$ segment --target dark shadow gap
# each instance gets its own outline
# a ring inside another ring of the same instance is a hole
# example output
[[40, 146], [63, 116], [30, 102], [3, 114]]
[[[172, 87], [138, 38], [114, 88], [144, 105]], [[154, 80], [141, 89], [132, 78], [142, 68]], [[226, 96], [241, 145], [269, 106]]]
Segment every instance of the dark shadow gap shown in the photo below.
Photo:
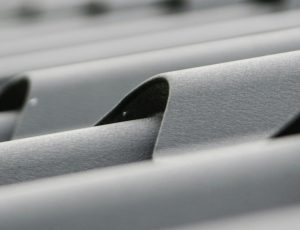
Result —
[[278, 138], [293, 135], [300, 134], [300, 115], [298, 115], [298, 116], [276, 134], [272, 137], [274, 138]]
[[24, 105], [26, 100], [29, 87], [29, 83], [27, 79], [22, 78], [8, 83], [4, 88], [1, 94], [0, 95], [0, 112], [7, 111], [18, 111], [22, 109]]
[[124, 98], [118, 106], [116, 107], [107, 115], [99, 122], [95, 125], [101, 125], [108, 124], [125, 121], [146, 118], [153, 116], [159, 113], [163, 113], [165, 110], [169, 95], [169, 85], [166, 79], [162, 78], [157, 78], [145, 83], [132, 92]]

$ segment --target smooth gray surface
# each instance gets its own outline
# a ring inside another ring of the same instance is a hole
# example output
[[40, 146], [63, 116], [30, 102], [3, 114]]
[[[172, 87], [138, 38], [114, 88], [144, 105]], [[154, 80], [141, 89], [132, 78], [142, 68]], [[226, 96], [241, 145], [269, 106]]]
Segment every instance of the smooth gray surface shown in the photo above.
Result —
[[[87, 17], [87, 15], [80, 15], [74, 8], [69, 8], [67, 10], [61, 5], [68, 5], [69, 1], [57, 1], [49, 0], [44, 8], [53, 8], [53, 6], [59, 6], [60, 15], [54, 14], [50, 12], [50, 18], [49, 16], [45, 18], [46, 12], [41, 5], [35, 7], [42, 13], [42, 17], [38, 17], [37, 20], [27, 20], [21, 17], [20, 18], [16, 17], [0, 21], [0, 40], [11, 38], [15, 38], [18, 36], [23, 38], [27, 36], [39, 35], [56, 31], [70, 30], [72, 27], [77, 28], [79, 21], [79, 26], [83, 23], [87, 22], [87, 26], [91, 20], [91, 22], [96, 21], [99, 23], [115, 21], [119, 21], [131, 19], [139, 20], [146, 17], [170, 13], [170, 7], [168, 11], [167, 4], [153, 4], [154, 1], [156, 3], [161, 0], [152, 1], [151, 4], [140, 1], [135, 2], [131, 1], [117, 0], [116, 2], [108, 1], [104, 2], [102, 1], [99, 3], [104, 3], [104, 6], [108, 6], [108, 12], [101, 14], [99, 14], [97, 18], [101, 20], [93, 20], [93, 17]], [[191, 0], [185, 1], [184, 8], [175, 13], [193, 10], [202, 9], [209, 10], [210, 8], [225, 7], [229, 5], [233, 5], [235, 3], [240, 4], [248, 3], [248, 1], [240, 0], [227, 0], [223, 1], [217, 0], [216, 1], [210, 0], [208, 1]], [[17, 6], [14, 8], [19, 8], [19, 3], [12, 0], [2, 3], [0, 11], [4, 9], [6, 5]], [[254, 0], [251, 4], [255, 4], [262, 9], [264, 7], [277, 8], [275, 4], [258, 4]], [[8, 16], [15, 16], [11, 11], [6, 10]], [[75, 2], [81, 6], [82, 6], [81, 0]], [[120, 8], [123, 10], [111, 10], [116, 8]], [[138, 5], [138, 7], [130, 7], [132, 5], [134, 6]], [[73, 17], [71, 17], [73, 12]]]
[[212, 221], [207, 223], [189, 226], [170, 228], [167, 229], [178, 230], [197, 230], [201, 229], [206, 230], [241, 230], [239, 229], [247, 230], [251, 230], [253, 229], [258, 230], [262, 230], [269, 229], [276, 230], [297, 229], [300, 224], [299, 216], [300, 210], [299, 204], [281, 208], [275, 209], [258, 212], [246, 215], [243, 215], [231, 218], [226, 218], [223, 220]]
[[[163, 7], [159, 4], [148, 4], [148, 1], [144, 2], [140, 1], [133, 2], [131, 1], [123, 1], [125, 0], [114, 2], [115, 1], [91, 0], [93, 1], [85, 0], [62, 0], [64, 1], [58, 0], [11, 0], [6, 3], [2, 3], [0, 10], [0, 16], [2, 21], [19, 23], [23, 24], [23, 21], [31, 22], [35, 20], [39, 21], [50, 21], [63, 19], [68, 18], [68, 19], [82, 17], [80, 16], [88, 17], [98, 15], [108, 14], [112, 12], [121, 11], [144, 11], [150, 9], [150, 11], [155, 11], [158, 13], [165, 13], [168, 9], [167, 7]], [[126, 4], [121, 4], [123, 2]]]
[[144, 160], [151, 159], [158, 129], [159, 129], [160, 117], [113, 124], [105, 126], [88, 128], [75, 131], [24, 139], [17, 141], [7, 142], [0, 144], [0, 185], [20, 182], [40, 178], [64, 174], [92, 169], [134, 162]]
[[134, 87], [151, 76], [155, 75], [162, 72], [207, 65], [263, 55], [295, 50], [300, 49], [300, 28], [291, 29], [225, 40], [158, 51], [103, 60], [38, 71], [30, 72], [24, 75], [29, 80], [30, 84], [28, 99], [18, 123], [15, 133], [14, 138], [19, 138], [79, 128], [89, 127], [105, 114], [128, 92]]
[[268, 6], [259, 6], [252, 4], [240, 4], [212, 9], [187, 12], [179, 14], [162, 15], [143, 20], [139, 20], [127, 22], [120, 22], [116, 24], [109, 25], [104, 25], [101, 23], [89, 27], [87, 22], [87, 28], [69, 30], [58, 33], [46, 34], [47, 35], [40, 34], [37, 36], [27, 38], [22, 36], [21, 38], [16, 40], [2, 41], [0, 40], [0, 56], [14, 55], [28, 52], [63, 47], [68, 47], [80, 44], [110, 39], [126, 37], [141, 34], [147, 34], [170, 29], [186, 27], [226, 20], [232, 19], [230, 20], [271, 12], [272, 7]]
[[132, 37], [130, 38], [118, 39], [105, 42], [93, 43], [58, 49], [54, 49], [47, 51], [42, 51], [26, 54], [4, 58], [0, 58], [0, 79], [2, 79], [21, 72], [30, 70], [76, 63], [97, 59], [136, 53], [191, 44], [240, 36], [245, 35], [295, 27], [300, 25], [300, 11], [292, 11], [288, 12], [273, 14], [244, 19], [206, 25], [162, 32]]
[[167, 157], [163, 160], [111, 169], [77, 174], [56, 178], [4, 187], [0, 191], [0, 229], [29, 229], [62, 229], [66, 230], [85, 229], [158, 229], [184, 225], [270, 209], [298, 203], [300, 199], [300, 168], [299, 137], [296, 138], [267, 143], [254, 143], [233, 148], [204, 152], [193, 153], [174, 157]]
[[97, 25], [107, 25], [117, 23], [124, 21], [130, 21], [141, 20], [159, 15], [163, 13], [160, 11], [147, 8], [146, 9], [121, 11], [111, 12], [108, 14], [99, 15], [96, 17], [87, 17], [83, 15], [75, 17], [67, 18], [58, 18], [60, 19], [51, 18], [51, 20], [22, 20], [12, 21], [0, 20], [0, 41], [16, 40], [24, 38], [25, 39], [36, 36], [46, 35], [70, 31], [80, 29], [87, 27], [91, 27]]
[[[44, 11], [50, 10], [73, 9], [84, 5], [88, 2], [85, 0], [75, 0], [77, 1], [71, 0], [57, 1], [49, 0], [11, 0], [7, 2], [5, 0], [2, 5], [2, 9], [0, 11], [4, 11], [13, 10], [19, 7], [23, 4], [28, 5], [32, 5]], [[130, 7], [149, 6], [147, 7], [163, 2], [162, 0], [96, 0], [93, 2], [102, 4], [110, 9], [125, 9]], [[214, 7], [220, 5], [232, 4], [234, 3], [243, 2], [246, 0], [185, 0], [186, 3], [194, 6], [198, 5], [199, 6], [212, 6]]]

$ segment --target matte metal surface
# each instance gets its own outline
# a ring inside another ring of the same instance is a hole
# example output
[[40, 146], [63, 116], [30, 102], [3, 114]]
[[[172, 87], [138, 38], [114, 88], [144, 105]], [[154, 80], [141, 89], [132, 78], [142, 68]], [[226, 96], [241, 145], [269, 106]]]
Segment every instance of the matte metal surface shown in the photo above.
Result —
[[300, 28], [285, 30], [219, 41], [146, 53], [103, 60], [32, 72], [23, 75], [30, 81], [30, 87], [27, 102], [17, 125], [14, 138], [19, 138], [79, 128], [88, 127], [92, 125], [105, 114], [126, 94], [134, 87], [157, 73], [207, 65], [264, 55], [300, 49]]
[[201, 152], [173, 157], [168, 157], [163, 160], [111, 169], [77, 174], [56, 178], [5, 187], [0, 190], [0, 228], [9, 230], [50, 229], [60, 228], [66, 230], [107, 228], [105, 229], [157, 229], [183, 226], [201, 221], [212, 220], [299, 203], [300, 199], [300, 183], [299, 179], [300, 173], [299, 137], [266, 143], [259, 143], [231, 148], [205, 152]]
[[[164, 156], [164, 149], [173, 148], [177, 150], [185, 146], [191, 148], [197, 144], [197, 149], [237, 143], [271, 137], [300, 113], [299, 103], [300, 97], [300, 70], [299, 65], [300, 51], [274, 55], [210, 66], [189, 69], [162, 74], [139, 87], [128, 95], [123, 100], [115, 109], [99, 123], [104, 124], [144, 117], [148, 116], [164, 108], [158, 108], [154, 95], [166, 95], [165, 88], [156, 90], [157, 79], [161, 79], [162, 84], [168, 84], [168, 95], [165, 99], [167, 103], [157, 141], [154, 156]], [[125, 110], [127, 116], [122, 115]], [[147, 102], [147, 106], [143, 105]]]
[[105, 42], [94, 43], [58, 49], [54, 49], [47, 51], [42, 51], [26, 54], [3, 58], [0, 59], [0, 79], [4, 79], [18, 73], [25, 71], [69, 64], [92, 60], [142, 52], [156, 50], [184, 45], [193, 44], [203, 42], [259, 33], [295, 27], [300, 25], [300, 11], [291, 11], [289, 12], [279, 13], [266, 16], [259, 16], [251, 18], [229, 21], [212, 25], [193, 27], [163, 32], [155, 33], [148, 35], [143, 35], [130, 38], [118, 39]]
[[[236, 5], [213, 9], [187, 12], [179, 14], [161, 15], [147, 19], [143, 19], [132, 21], [128, 21], [116, 23], [108, 23], [103, 25], [103, 19], [94, 20], [86, 21], [85, 26], [82, 26], [78, 29], [71, 30], [68, 28], [64, 31], [43, 35], [26, 37], [23, 36], [18, 39], [3, 41], [0, 40], [0, 56], [14, 55], [23, 53], [55, 48], [66, 47], [87, 43], [131, 36], [142, 34], [147, 34], [172, 29], [176, 29], [215, 22], [218, 21], [231, 20], [271, 12], [272, 7], [262, 7], [252, 4], [239, 4], [241, 5]], [[49, 33], [50, 28], [46, 29]]]
[[160, 118], [152, 118], [120, 123], [104, 126], [77, 130], [75, 131], [24, 139], [23, 140], [1, 143], [0, 146], [0, 185], [15, 183], [40, 178], [82, 171], [90, 169], [106, 167], [121, 164], [130, 163], [143, 160], [151, 159], [160, 121]]

